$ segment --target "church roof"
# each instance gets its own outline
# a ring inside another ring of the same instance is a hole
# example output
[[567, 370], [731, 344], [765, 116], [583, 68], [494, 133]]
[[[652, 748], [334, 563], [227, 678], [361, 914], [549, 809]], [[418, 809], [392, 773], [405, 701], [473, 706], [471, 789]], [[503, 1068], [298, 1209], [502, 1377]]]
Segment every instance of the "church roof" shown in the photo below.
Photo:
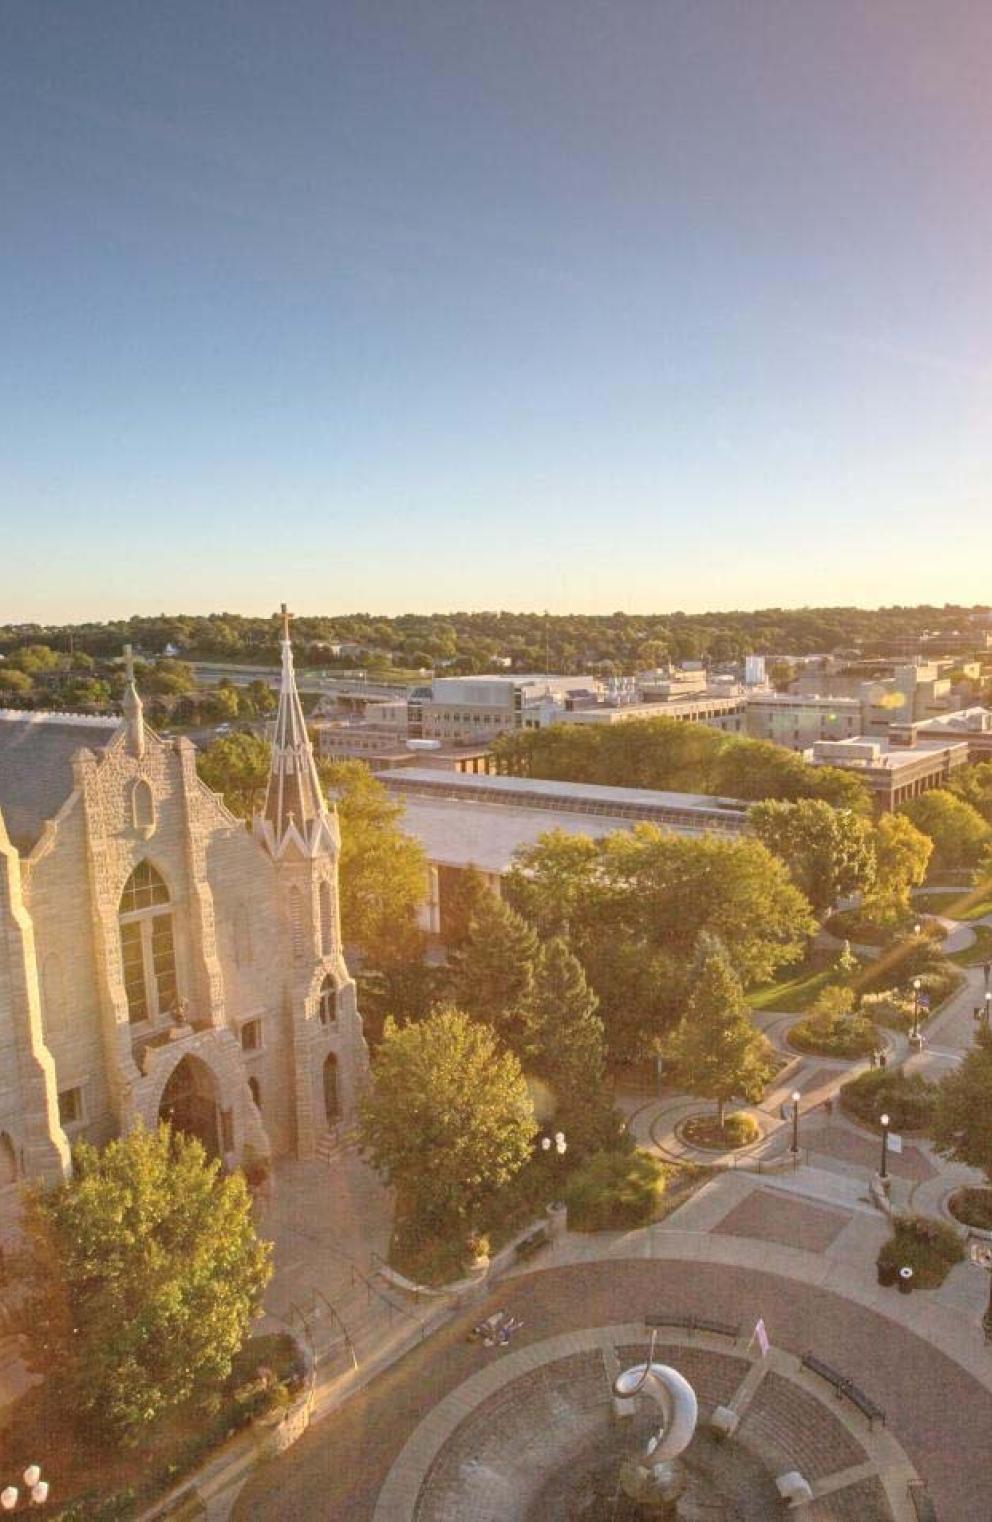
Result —
[[0, 709], [0, 806], [11, 842], [21, 851], [30, 850], [38, 840], [46, 820], [53, 818], [74, 789], [71, 757], [82, 748], [100, 750], [106, 746], [121, 726], [119, 717], [94, 717], [70, 714]]

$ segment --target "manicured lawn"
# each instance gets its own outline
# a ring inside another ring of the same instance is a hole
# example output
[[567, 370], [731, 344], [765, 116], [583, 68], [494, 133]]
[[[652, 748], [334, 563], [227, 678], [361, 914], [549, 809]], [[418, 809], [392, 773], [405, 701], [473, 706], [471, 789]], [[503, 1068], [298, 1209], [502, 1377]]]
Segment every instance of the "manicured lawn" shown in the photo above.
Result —
[[977, 920], [992, 914], [992, 896], [986, 884], [979, 888], [963, 889], [958, 893], [918, 893], [913, 900], [914, 908], [926, 913], [931, 913], [966, 922]]
[[791, 968], [776, 981], [756, 988], [748, 993], [748, 1002], [752, 1009], [799, 1013], [809, 1009], [822, 989], [835, 981], [833, 966], [813, 968], [805, 964], [798, 968]]
[[974, 928], [976, 937], [975, 944], [963, 950], [949, 955], [949, 960], [961, 966], [971, 966], [980, 964], [987, 960], [992, 959], [992, 928], [978, 924]]

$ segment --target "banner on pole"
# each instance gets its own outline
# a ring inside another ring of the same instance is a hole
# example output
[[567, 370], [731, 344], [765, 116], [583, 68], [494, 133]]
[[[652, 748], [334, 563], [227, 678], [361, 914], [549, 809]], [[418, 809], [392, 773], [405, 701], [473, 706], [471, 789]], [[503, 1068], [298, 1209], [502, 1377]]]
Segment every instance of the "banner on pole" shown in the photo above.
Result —
[[753, 1336], [757, 1343], [762, 1357], [767, 1356], [770, 1350], [770, 1344], [766, 1328], [763, 1317], [756, 1322]]
[[889, 1151], [895, 1154], [901, 1154], [903, 1150], [903, 1140], [902, 1135], [890, 1132], [888, 1138], [888, 1147]]

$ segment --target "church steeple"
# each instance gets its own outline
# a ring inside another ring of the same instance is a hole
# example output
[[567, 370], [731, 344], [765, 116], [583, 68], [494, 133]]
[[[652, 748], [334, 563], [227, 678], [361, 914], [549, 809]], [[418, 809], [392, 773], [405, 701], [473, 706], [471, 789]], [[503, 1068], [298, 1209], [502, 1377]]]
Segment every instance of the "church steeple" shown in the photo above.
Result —
[[263, 839], [275, 857], [282, 854], [291, 839], [305, 855], [316, 855], [323, 849], [336, 849], [338, 841], [336, 819], [328, 811], [319, 780], [295, 679], [290, 633], [290, 616], [284, 603], [281, 609], [283, 624], [281, 647], [282, 665], [279, 700], [272, 746], [271, 766], [263, 812], [255, 821], [255, 833]]
[[123, 698], [122, 707], [125, 722], [126, 742], [129, 753], [139, 759], [143, 756], [145, 747], [143, 712], [143, 706], [135, 684], [132, 646], [126, 643], [124, 650], [126, 684]]

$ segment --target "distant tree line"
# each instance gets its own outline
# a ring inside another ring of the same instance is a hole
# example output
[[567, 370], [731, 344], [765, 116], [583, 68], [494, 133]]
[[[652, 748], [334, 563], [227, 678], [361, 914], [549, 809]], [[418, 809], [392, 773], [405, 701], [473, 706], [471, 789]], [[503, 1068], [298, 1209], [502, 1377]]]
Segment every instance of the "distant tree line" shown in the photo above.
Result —
[[[919, 606], [911, 608], [812, 608], [665, 614], [555, 615], [493, 611], [386, 617], [365, 613], [329, 616], [300, 616], [294, 620], [294, 641], [308, 663], [324, 667], [442, 668], [455, 674], [485, 671], [496, 661], [508, 661], [514, 670], [627, 674], [671, 661], [702, 660], [712, 664], [735, 661], [750, 653], [777, 655], [845, 651], [869, 654], [909, 654], [929, 635], [938, 649], [941, 637], [967, 635], [986, 608]], [[224, 612], [201, 616], [188, 615], [137, 617], [112, 622], [57, 626], [23, 625], [0, 628], [0, 654], [8, 655], [24, 645], [45, 643], [63, 655], [78, 652], [105, 659], [118, 655], [125, 642], [151, 657], [174, 651], [183, 657], [278, 664], [280, 617], [255, 618]]]

